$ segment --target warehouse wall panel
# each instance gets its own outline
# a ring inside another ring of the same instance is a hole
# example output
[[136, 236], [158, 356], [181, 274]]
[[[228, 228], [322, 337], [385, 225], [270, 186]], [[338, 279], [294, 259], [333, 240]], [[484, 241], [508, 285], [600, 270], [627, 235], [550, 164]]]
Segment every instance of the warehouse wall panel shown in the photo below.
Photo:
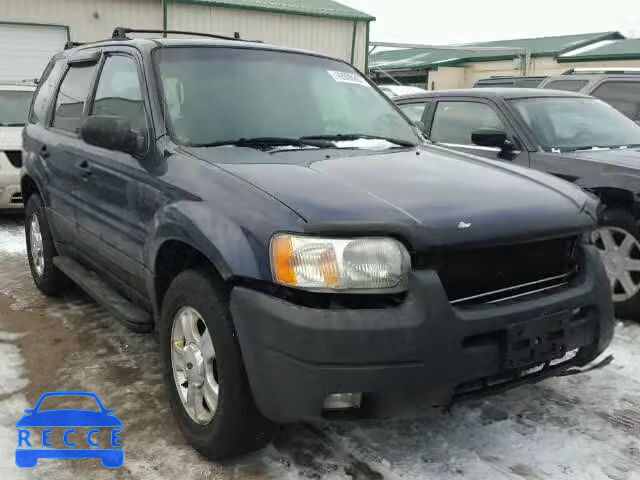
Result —
[[103, 39], [110, 37], [115, 26], [134, 26], [140, 28], [162, 28], [162, 5], [161, 0], [0, 0], [0, 20], [15, 22], [46, 23], [65, 25], [70, 27], [72, 41], [87, 42]]
[[[354, 21], [256, 11], [242, 10], [187, 4], [172, 4], [168, 8], [168, 29], [187, 30], [232, 35], [237, 31], [245, 39], [258, 39], [267, 43], [312, 50], [350, 62]], [[357, 41], [364, 44], [366, 31], [363, 22], [359, 22]], [[357, 51], [359, 69], [364, 67], [364, 45], [360, 45]]]

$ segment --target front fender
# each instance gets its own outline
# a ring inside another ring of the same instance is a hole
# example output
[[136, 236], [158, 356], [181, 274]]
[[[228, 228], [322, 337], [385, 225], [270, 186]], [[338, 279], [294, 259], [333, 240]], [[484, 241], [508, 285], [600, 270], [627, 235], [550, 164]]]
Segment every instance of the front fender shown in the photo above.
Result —
[[[252, 234], [227, 217], [213, 210], [210, 205], [200, 202], [182, 201], [170, 205], [159, 211], [154, 220], [145, 249], [145, 263], [150, 266], [151, 271], [155, 276], [155, 259], [160, 248], [166, 241], [173, 240], [180, 241], [195, 248], [208, 258], [225, 280], [233, 276], [261, 279], [270, 277], [268, 263], [265, 258], [259, 258], [256, 254], [256, 249], [262, 249], [260, 240], [252, 237]], [[266, 258], [266, 252], [261, 255]]]

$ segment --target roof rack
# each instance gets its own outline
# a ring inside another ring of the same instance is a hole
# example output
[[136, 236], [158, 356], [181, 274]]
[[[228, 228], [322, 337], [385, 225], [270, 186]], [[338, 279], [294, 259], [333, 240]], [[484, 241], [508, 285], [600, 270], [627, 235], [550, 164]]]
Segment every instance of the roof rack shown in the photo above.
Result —
[[64, 46], [65, 51], [66, 50], [77, 47], [82, 45], [85, 44], [81, 42], [67, 41]]
[[600, 68], [594, 67], [592, 68], [572, 68], [564, 72], [563, 71], [563, 75], [582, 74], [612, 74], [635, 75], [640, 75], [640, 68], [628, 67], [608, 67]]
[[156, 33], [165, 36], [168, 34], [189, 35], [228, 40], [237, 41], [241, 40], [239, 32], [235, 32], [233, 37], [224, 35], [213, 34], [197, 32], [176, 30], [150, 29], [140, 29], [121, 27], [115, 27], [112, 37], [112, 40], [130, 40], [132, 39], [126, 35], [129, 33]]

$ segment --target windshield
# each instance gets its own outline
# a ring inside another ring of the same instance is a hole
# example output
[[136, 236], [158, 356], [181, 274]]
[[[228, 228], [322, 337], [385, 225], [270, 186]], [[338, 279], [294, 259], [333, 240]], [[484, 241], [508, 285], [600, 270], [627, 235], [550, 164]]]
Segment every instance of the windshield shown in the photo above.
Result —
[[28, 113], [33, 95], [33, 91], [0, 90], [0, 126], [24, 126], [26, 122]]
[[570, 151], [579, 149], [600, 148], [611, 148], [636, 145], [640, 144], [640, 127], [615, 109], [603, 102], [592, 98], [549, 97], [545, 98], [515, 99], [510, 101], [536, 136], [539, 144], [546, 150]]
[[189, 145], [212, 145], [242, 139], [269, 138], [288, 138], [348, 136], [350, 140], [357, 136], [395, 139], [415, 145], [420, 141], [412, 127], [383, 96], [378, 93], [356, 70], [341, 62], [309, 55], [253, 49], [210, 47], [167, 47], [156, 51], [155, 56], [163, 87], [165, 103], [174, 137], [181, 143]]

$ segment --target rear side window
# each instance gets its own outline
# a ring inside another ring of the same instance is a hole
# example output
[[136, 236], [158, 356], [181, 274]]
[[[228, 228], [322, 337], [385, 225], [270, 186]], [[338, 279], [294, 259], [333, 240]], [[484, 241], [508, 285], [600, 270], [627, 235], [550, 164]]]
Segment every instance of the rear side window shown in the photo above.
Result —
[[91, 86], [91, 82], [95, 69], [95, 65], [86, 66], [70, 67], [62, 82], [57, 96], [54, 117], [52, 123], [53, 127], [75, 133], [79, 131], [80, 126], [83, 116], [83, 110]]
[[134, 59], [128, 56], [116, 55], [107, 58], [103, 67], [98, 84], [95, 98], [91, 113], [94, 116], [115, 116], [127, 118], [134, 129], [143, 129], [146, 122], [141, 90], [139, 81], [137, 65]]
[[539, 79], [523, 79], [519, 80], [518, 85], [518, 87], [523, 88], [536, 88], [541, 83], [543, 79], [541, 78]]
[[612, 106], [625, 115], [640, 124], [640, 82], [606, 81], [593, 91], [591, 95], [604, 101]]
[[577, 92], [581, 90], [588, 82], [587, 80], [552, 80], [541, 88], [548, 89], [559, 90], [566, 91]]
[[29, 116], [29, 123], [40, 123], [44, 121], [52, 98], [53, 98], [55, 87], [66, 62], [66, 59], [60, 59], [53, 63], [50, 63], [40, 80], [35, 96]]
[[475, 102], [459, 102], [439, 102], [436, 111], [431, 131], [430, 138], [435, 142], [439, 142], [463, 145], [472, 145], [471, 136], [472, 132], [481, 128], [489, 128], [505, 130], [505, 126], [494, 110], [487, 104]]

